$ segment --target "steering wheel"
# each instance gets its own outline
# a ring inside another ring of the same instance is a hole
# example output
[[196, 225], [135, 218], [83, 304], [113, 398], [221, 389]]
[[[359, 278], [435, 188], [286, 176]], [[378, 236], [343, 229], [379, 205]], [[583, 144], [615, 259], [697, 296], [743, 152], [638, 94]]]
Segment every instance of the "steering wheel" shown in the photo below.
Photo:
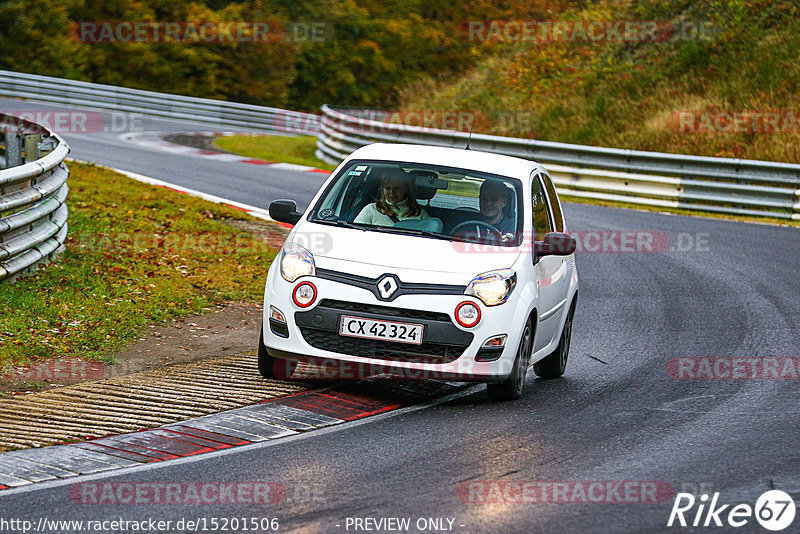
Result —
[[486, 237], [492, 237], [492, 240], [497, 241], [501, 240], [501, 233], [497, 228], [490, 224], [479, 220], [468, 220], [456, 225], [451, 231], [451, 235], [456, 235], [461, 230], [471, 227], [475, 229], [475, 237], [481, 238], [481, 227], [486, 231]]

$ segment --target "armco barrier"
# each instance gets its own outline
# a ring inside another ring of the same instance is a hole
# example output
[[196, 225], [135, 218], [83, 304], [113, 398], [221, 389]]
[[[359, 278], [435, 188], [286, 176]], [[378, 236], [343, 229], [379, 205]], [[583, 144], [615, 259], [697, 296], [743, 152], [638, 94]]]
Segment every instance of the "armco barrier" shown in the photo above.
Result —
[[[0, 281], [48, 259], [62, 248], [67, 234], [67, 207], [65, 203], [68, 191], [67, 180], [69, 173], [64, 161], [69, 152], [69, 147], [59, 136], [31, 122], [0, 114], [3, 155], [0, 167]], [[40, 150], [50, 150], [47, 155], [40, 157]]]
[[[576, 145], [528, 139], [473, 134], [469, 145], [474, 149], [531, 159], [543, 163], [551, 174], [562, 195], [639, 204], [734, 214], [800, 219], [800, 165], [774, 162], [684, 155]], [[415, 143], [439, 146], [465, 147], [469, 133], [378, 122], [323, 106], [316, 155], [325, 162], [336, 164], [356, 148], [375, 142]]]
[[312, 114], [261, 106], [148, 91], [0, 70], [0, 95], [109, 111], [136, 113], [151, 117], [182, 120], [209, 124], [215, 127], [225, 127], [244, 128], [259, 131], [270, 130], [279, 132], [316, 134], [318, 130], [318, 117]]

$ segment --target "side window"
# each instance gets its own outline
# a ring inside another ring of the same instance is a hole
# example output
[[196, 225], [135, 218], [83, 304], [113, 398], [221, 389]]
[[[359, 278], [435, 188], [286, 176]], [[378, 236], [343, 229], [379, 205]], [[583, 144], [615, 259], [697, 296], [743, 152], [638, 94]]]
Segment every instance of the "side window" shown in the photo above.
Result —
[[549, 199], [555, 225], [555, 231], [560, 232], [564, 232], [564, 221], [560, 202], [553, 183], [550, 177], [545, 172], [540, 176], [542, 176]]
[[534, 235], [533, 239], [539, 241], [543, 240], [545, 234], [553, 231], [550, 222], [545, 194], [541, 187], [540, 174], [537, 173], [532, 179], [532, 214]]

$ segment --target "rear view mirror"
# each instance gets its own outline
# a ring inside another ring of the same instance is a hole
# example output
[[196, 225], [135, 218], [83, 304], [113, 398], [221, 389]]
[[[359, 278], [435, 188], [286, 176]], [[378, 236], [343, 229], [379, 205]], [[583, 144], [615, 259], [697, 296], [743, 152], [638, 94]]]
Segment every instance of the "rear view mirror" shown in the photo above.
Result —
[[271, 218], [279, 222], [288, 223], [294, 225], [299, 221], [302, 215], [296, 211], [296, 205], [295, 201], [286, 199], [279, 199], [272, 202], [269, 207], [269, 214]]
[[577, 243], [574, 237], [567, 233], [555, 232], [550, 232], [545, 235], [543, 241], [536, 241], [536, 253], [537, 257], [552, 255], [566, 256], [574, 253], [577, 247]]
[[419, 170], [414, 170], [409, 173], [414, 179], [416, 188], [424, 187], [442, 190], [448, 189], [449, 183], [447, 180], [439, 179], [435, 172]]

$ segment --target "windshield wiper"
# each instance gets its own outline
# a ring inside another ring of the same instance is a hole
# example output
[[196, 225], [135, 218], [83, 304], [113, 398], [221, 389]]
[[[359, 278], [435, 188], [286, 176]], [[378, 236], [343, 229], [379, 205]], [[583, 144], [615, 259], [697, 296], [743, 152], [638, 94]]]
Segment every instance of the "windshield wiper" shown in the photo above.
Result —
[[425, 237], [429, 237], [437, 239], [450, 240], [451, 236], [427, 230], [408, 228], [384, 227], [380, 227], [383, 229], [380, 231], [386, 231], [389, 233], [397, 233], [415, 235], [420, 235]]
[[375, 228], [369, 225], [365, 225], [358, 223], [352, 223], [347, 221], [343, 219], [335, 220], [321, 220], [313, 219], [312, 222], [321, 223], [319, 224], [335, 225], [340, 227], [347, 228], [357, 229], [365, 231], [371, 231], [375, 229]]
[[335, 225], [344, 228], [358, 229], [364, 231], [370, 231], [388, 233], [416, 235], [438, 239], [450, 240], [451, 236], [434, 232], [429, 230], [425, 230], [409, 228], [398, 228], [390, 226], [376, 226], [357, 223], [352, 223], [342, 219], [338, 220], [321, 220], [313, 219], [311, 222], [330, 225]]

